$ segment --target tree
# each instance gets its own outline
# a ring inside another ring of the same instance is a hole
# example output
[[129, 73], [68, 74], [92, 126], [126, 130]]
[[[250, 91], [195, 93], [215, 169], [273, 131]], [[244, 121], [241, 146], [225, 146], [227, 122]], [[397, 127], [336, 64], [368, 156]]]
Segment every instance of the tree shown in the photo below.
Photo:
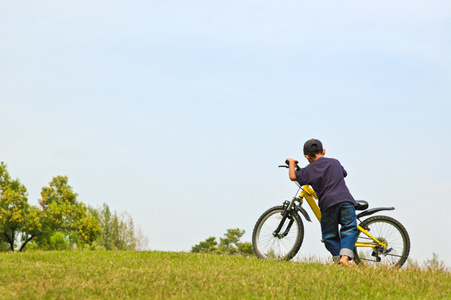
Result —
[[214, 237], [209, 237], [204, 241], [192, 247], [191, 252], [200, 253], [209, 253], [216, 252], [217, 250], [216, 244], [217, 246], [216, 238]]
[[244, 235], [245, 231], [238, 228], [234, 229], [227, 229], [227, 231], [224, 235], [224, 238], [220, 238], [220, 242], [217, 248], [216, 246], [217, 244], [215, 237], [211, 237], [200, 243], [192, 247], [191, 252], [204, 253], [213, 253], [233, 255], [248, 256], [254, 255], [253, 251], [252, 244], [248, 242], [240, 242], [241, 237]]
[[[42, 233], [37, 241], [40, 248], [45, 249], [54, 249], [54, 245], [59, 245], [57, 248], [62, 245], [61, 238], [63, 236], [67, 244], [73, 247], [83, 247], [83, 245], [89, 245], [96, 240], [101, 231], [98, 221], [90, 212], [86, 206], [81, 202], [77, 201], [77, 195], [69, 184], [67, 176], [57, 176], [53, 178], [48, 187], [43, 187], [41, 193], [41, 198], [39, 201], [42, 211], [43, 217]], [[57, 244], [56, 240], [60, 240]]]
[[139, 226], [135, 228], [134, 235], [135, 240], [136, 244], [136, 250], [148, 250], [149, 245], [148, 247], [149, 241], [148, 236], [143, 232], [140, 226]]
[[105, 203], [103, 209], [98, 211], [87, 207], [81, 202], [77, 200], [77, 195], [69, 184], [67, 176], [54, 176], [48, 187], [43, 187], [39, 201], [39, 207], [29, 205], [27, 191], [25, 187], [18, 179], [12, 180], [5, 165], [2, 161], [0, 167], [0, 252], [8, 249], [12, 251], [18, 250], [22, 251], [30, 241], [32, 249], [55, 250], [76, 249], [74, 248], [133, 250], [137, 249], [142, 250], [146, 249], [148, 241], [140, 229], [136, 229], [130, 215], [125, 212], [118, 216], [115, 211], [113, 215]]
[[25, 187], [18, 179], [12, 180], [7, 170], [7, 166], [1, 161], [0, 168], [0, 208], [1, 212], [0, 219], [0, 232], [2, 240], [8, 244], [11, 251], [15, 250], [17, 244], [20, 243], [19, 251], [22, 251], [27, 244], [35, 237], [41, 233], [42, 215], [40, 210], [35, 207], [32, 207], [28, 204], [27, 191]]
[[238, 246], [238, 253], [242, 256], [255, 256], [252, 244], [249, 242], [245, 242], [243, 243], [238, 243], [237, 248]]
[[134, 223], [130, 215], [126, 211], [119, 215], [116, 212], [112, 213], [108, 205], [104, 203], [100, 209], [90, 208], [90, 210], [97, 219], [100, 225], [101, 233], [95, 242], [100, 246], [103, 247], [107, 250], [146, 250], [148, 241], [146, 236], [142, 233], [140, 229], [135, 229]]
[[247, 242], [248, 243], [241, 243], [240, 240], [244, 234], [246, 230], [241, 230], [238, 228], [234, 229], [228, 229], [224, 236], [224, 238], [220, 238], [220, 241], [218, 249], [221, 253], [227, 254], [234, 255], [248, 256], [253, 255], [253, 249], [251, 243]]
[[223, 253], [230, 254], [237, 254], [238, 250], [237, 248], [237, 244], [239, 244], [239, 241], [242, 236], [245, 232], [244, 230], [241, 230], [237, 228], [235, 229], [227, 229], [227, 231], [224, 236], [224, 238], [220, 238], [219, 251]]

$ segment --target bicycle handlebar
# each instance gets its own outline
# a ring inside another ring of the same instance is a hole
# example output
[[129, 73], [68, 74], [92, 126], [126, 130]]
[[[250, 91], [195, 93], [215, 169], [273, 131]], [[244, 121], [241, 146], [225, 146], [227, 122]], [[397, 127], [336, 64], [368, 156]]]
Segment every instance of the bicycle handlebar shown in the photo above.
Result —
[[[301, 168], [298, 164], [299, 162], [295, 160], [294, 163], [295, 161], [295, 170], [297, 171], [301, 170]], [[286, 162], [285, 160], [286, 165], [281, 165], [277, 166], [280, 168], [282, 167], [285, 168], [289, 168], [289, 164], [287, 159]]]
[[[287, 159], [285, 162], [286, 165], [281, 165], [277, 166], [280, 168], [282, 167], [286, 168], [289, 168], [289, 163]], [[295, 160], [294, 163], [295, 161], [295, 166], [296, 170], [300, 169], [300, 167], [298, 165], [299, 162]]]

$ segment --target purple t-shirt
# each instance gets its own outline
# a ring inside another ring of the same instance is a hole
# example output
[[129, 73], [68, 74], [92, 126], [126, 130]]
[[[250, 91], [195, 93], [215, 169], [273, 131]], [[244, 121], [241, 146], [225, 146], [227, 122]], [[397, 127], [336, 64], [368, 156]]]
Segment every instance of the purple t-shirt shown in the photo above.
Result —
[[349, 202], [357, 206], [357, 204], [347, 188], [344, 178], [347, 176], [347, 173], [338, 160], [332, 158], [320, 157], [314, 162], [308, 165], [295, 173], [297, 181], [302, 185], [311, 185], [317, 195], [319, 200], [318, 204], [322, 212], [335, 205], [344, 202]]

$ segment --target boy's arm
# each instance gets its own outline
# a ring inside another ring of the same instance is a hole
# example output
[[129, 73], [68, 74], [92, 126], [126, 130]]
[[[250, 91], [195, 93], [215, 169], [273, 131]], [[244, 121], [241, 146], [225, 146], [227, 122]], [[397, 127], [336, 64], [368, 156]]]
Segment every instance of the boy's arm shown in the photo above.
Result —
[[295, 181], [296, 181], [295, 166], [295, 160], [291, 159], [292, 158], [287, 158], [286, 161], [288, 162], [289, 170], [289, 176], [290, 180]]

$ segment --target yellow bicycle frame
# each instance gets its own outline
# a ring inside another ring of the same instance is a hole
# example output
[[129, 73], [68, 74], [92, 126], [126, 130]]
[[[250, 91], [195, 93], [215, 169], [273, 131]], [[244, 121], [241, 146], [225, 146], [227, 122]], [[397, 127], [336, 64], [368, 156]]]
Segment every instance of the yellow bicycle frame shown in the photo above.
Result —
[[[318, 198], [315, 192], [310, 186], [306, 185], [304, 185], [301, 192], [299, 196], [302, 200], [303, 197], [307, 202], [308, 203], [319, 222], [321, 221], [321, 213], [318, 205], [315, 200], [315, 199], [319, 199]], [[358, 230], [370, 238], [374, 241], [374, 243], [370, 242], [366, 243], [357, 243], [356, 242], [355, 247], [370, 247], [375, 248], [377, 244], [383, 247], [386, 248], [387, 244], [383, 243], [370, 234], [370, 233], [359, 225], [357, 225]]]

